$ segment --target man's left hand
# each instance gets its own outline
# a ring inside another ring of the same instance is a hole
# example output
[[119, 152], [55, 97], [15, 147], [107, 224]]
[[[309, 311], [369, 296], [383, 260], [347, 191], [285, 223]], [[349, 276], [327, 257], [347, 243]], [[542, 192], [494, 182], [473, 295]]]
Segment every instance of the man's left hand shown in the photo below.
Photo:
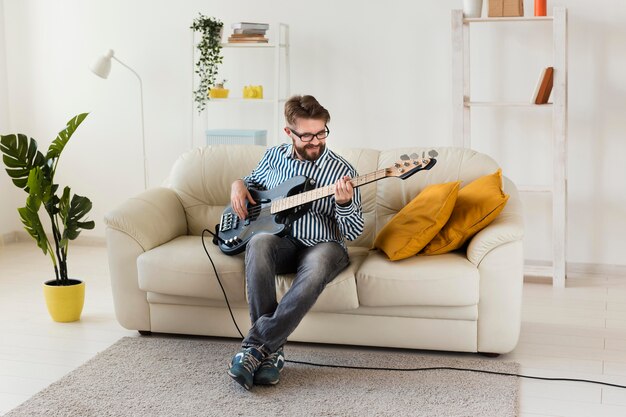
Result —
[[345, 176], [337, 181], [335, 185], [335, 199], [337, 204], [342, 205], [347, 205], [352, 199], [354, 190], [349, 176]]

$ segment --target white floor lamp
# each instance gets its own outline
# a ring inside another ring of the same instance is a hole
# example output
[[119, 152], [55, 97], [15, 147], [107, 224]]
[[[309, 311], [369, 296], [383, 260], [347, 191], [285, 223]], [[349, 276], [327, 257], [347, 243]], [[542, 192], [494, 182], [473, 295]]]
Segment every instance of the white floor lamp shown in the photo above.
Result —
[[107, 79], [111, 69], [111, 59], [115, 60], [132, 72], [137, 78], [139, 82], [140, 90], [141, 116], [142, 143], [144, 174], [144, 189], [147, 189], [148, 185], [148, 174], [146, 153], [144, 121], [143, 96], [143, 91], [142, 80], [137, 72], [114, 56], [114, 51], [110, 49], [106, 52], [93, 63], [90, 68], [93, 73], [104, 79]]

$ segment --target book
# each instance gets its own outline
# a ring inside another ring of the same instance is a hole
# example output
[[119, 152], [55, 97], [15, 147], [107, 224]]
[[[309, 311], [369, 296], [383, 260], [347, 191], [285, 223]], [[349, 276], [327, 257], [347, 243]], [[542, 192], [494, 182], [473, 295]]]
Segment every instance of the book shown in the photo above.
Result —
[[263, 38], [266, 36], [263, 34], [236, 34], [236, 33], [231, 35], [232, 38]]
[[546, 104], [550, 96], [553, 86], [553, 81], [554, 67], [545, 67], [541, 72], [538, 80], [532, 97], [531, 102], [535, 104]]
[[269, 24], [262, 23], [242, 22], [236, 22], [238, 23], [233, 23], [231, 26], [232, 29], [249, 29], [268, 30], [269, 28]]
[[268, 39], [266, 38], [235, 38], [229, 37], [228, 39], [228, 43], [268, 43]]
[[235, 34], [256, 34], [265, 35], [267, 31], [266, 29], [234, 29], [233, 32]]

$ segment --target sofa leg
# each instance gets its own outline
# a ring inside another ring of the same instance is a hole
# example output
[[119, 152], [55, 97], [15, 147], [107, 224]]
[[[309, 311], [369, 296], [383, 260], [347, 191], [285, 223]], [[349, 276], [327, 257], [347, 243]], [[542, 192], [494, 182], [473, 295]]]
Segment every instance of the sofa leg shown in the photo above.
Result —
[[144, 330], [139, 330], [140, 335], [145, 336], [151, 336], [153, 332]]
[[485, 352], [479, 352], [480, 355], [483, 356], [490, 358], [496, 358], [500, 356], [500, 354], [499, 353]]

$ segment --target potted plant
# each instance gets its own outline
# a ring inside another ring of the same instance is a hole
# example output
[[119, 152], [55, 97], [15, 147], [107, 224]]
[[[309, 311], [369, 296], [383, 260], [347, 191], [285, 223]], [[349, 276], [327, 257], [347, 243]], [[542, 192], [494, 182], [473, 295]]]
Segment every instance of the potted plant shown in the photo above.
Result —
[[220, 82], [216, 83], [215, 86], [212, 87], [209, 92], [209, 97], [212, 98], [228, 98], [229, 93], [229, 89], [225, 88], [224, 86], [227, 81], [226, 79], [225, 79]]
[[[54, 266], [55, 278], [44, 283], [44, 292], [49, 312], [54, 320], [60, 322], [79, 321], [84, 301], [85, 282], [69, 278], [67, 264], [69, 241], [77, 238], [82, 229], [94, 229], [95, 222], [83, 220], [92, 207], [91, 201], [86, 197], [75, 194], [72, 197], [70, 187], [66, 186], [59, 195], [59, 185], [54, 182], [60, 156], [72, 135], [89, 113], [82, 113], [71, 119], [50, 145], [45, 155], [38, 150], [37, 141], [22, 134], [1, 135], [0, 140], [0, 150], [3, 154], [3, 161], [6, 166], [6, 171], [16, 186], [22, 189], [28, 194], [25, 206], [17, 209], [25, 229], [45, 254], [49, 255]], [[52, 230], [51, 238], [55, 244], [52, 245], [39, 216], [39, 212], [42, 206], [47, 216]]]
[[194, 21], [190, 28], [197, 32], [201, 32], [201, 39], [197, 46], [200, 53], [198, 60], [195, 64], [195, 73], [199, 75], [200, 81], [197, 90], [194, 91], [194, 100], [197, 104], [198, 111], [202, 112], [206, 105], [206, 101], [209, 100], [209, 93], [215, 82], [215, 78], [218, 72], [218, 66], [222, 63], [223, 57], [221, 54], [221, 42], [223, 27], [223, 23], [218, 19], [200, 14]]

